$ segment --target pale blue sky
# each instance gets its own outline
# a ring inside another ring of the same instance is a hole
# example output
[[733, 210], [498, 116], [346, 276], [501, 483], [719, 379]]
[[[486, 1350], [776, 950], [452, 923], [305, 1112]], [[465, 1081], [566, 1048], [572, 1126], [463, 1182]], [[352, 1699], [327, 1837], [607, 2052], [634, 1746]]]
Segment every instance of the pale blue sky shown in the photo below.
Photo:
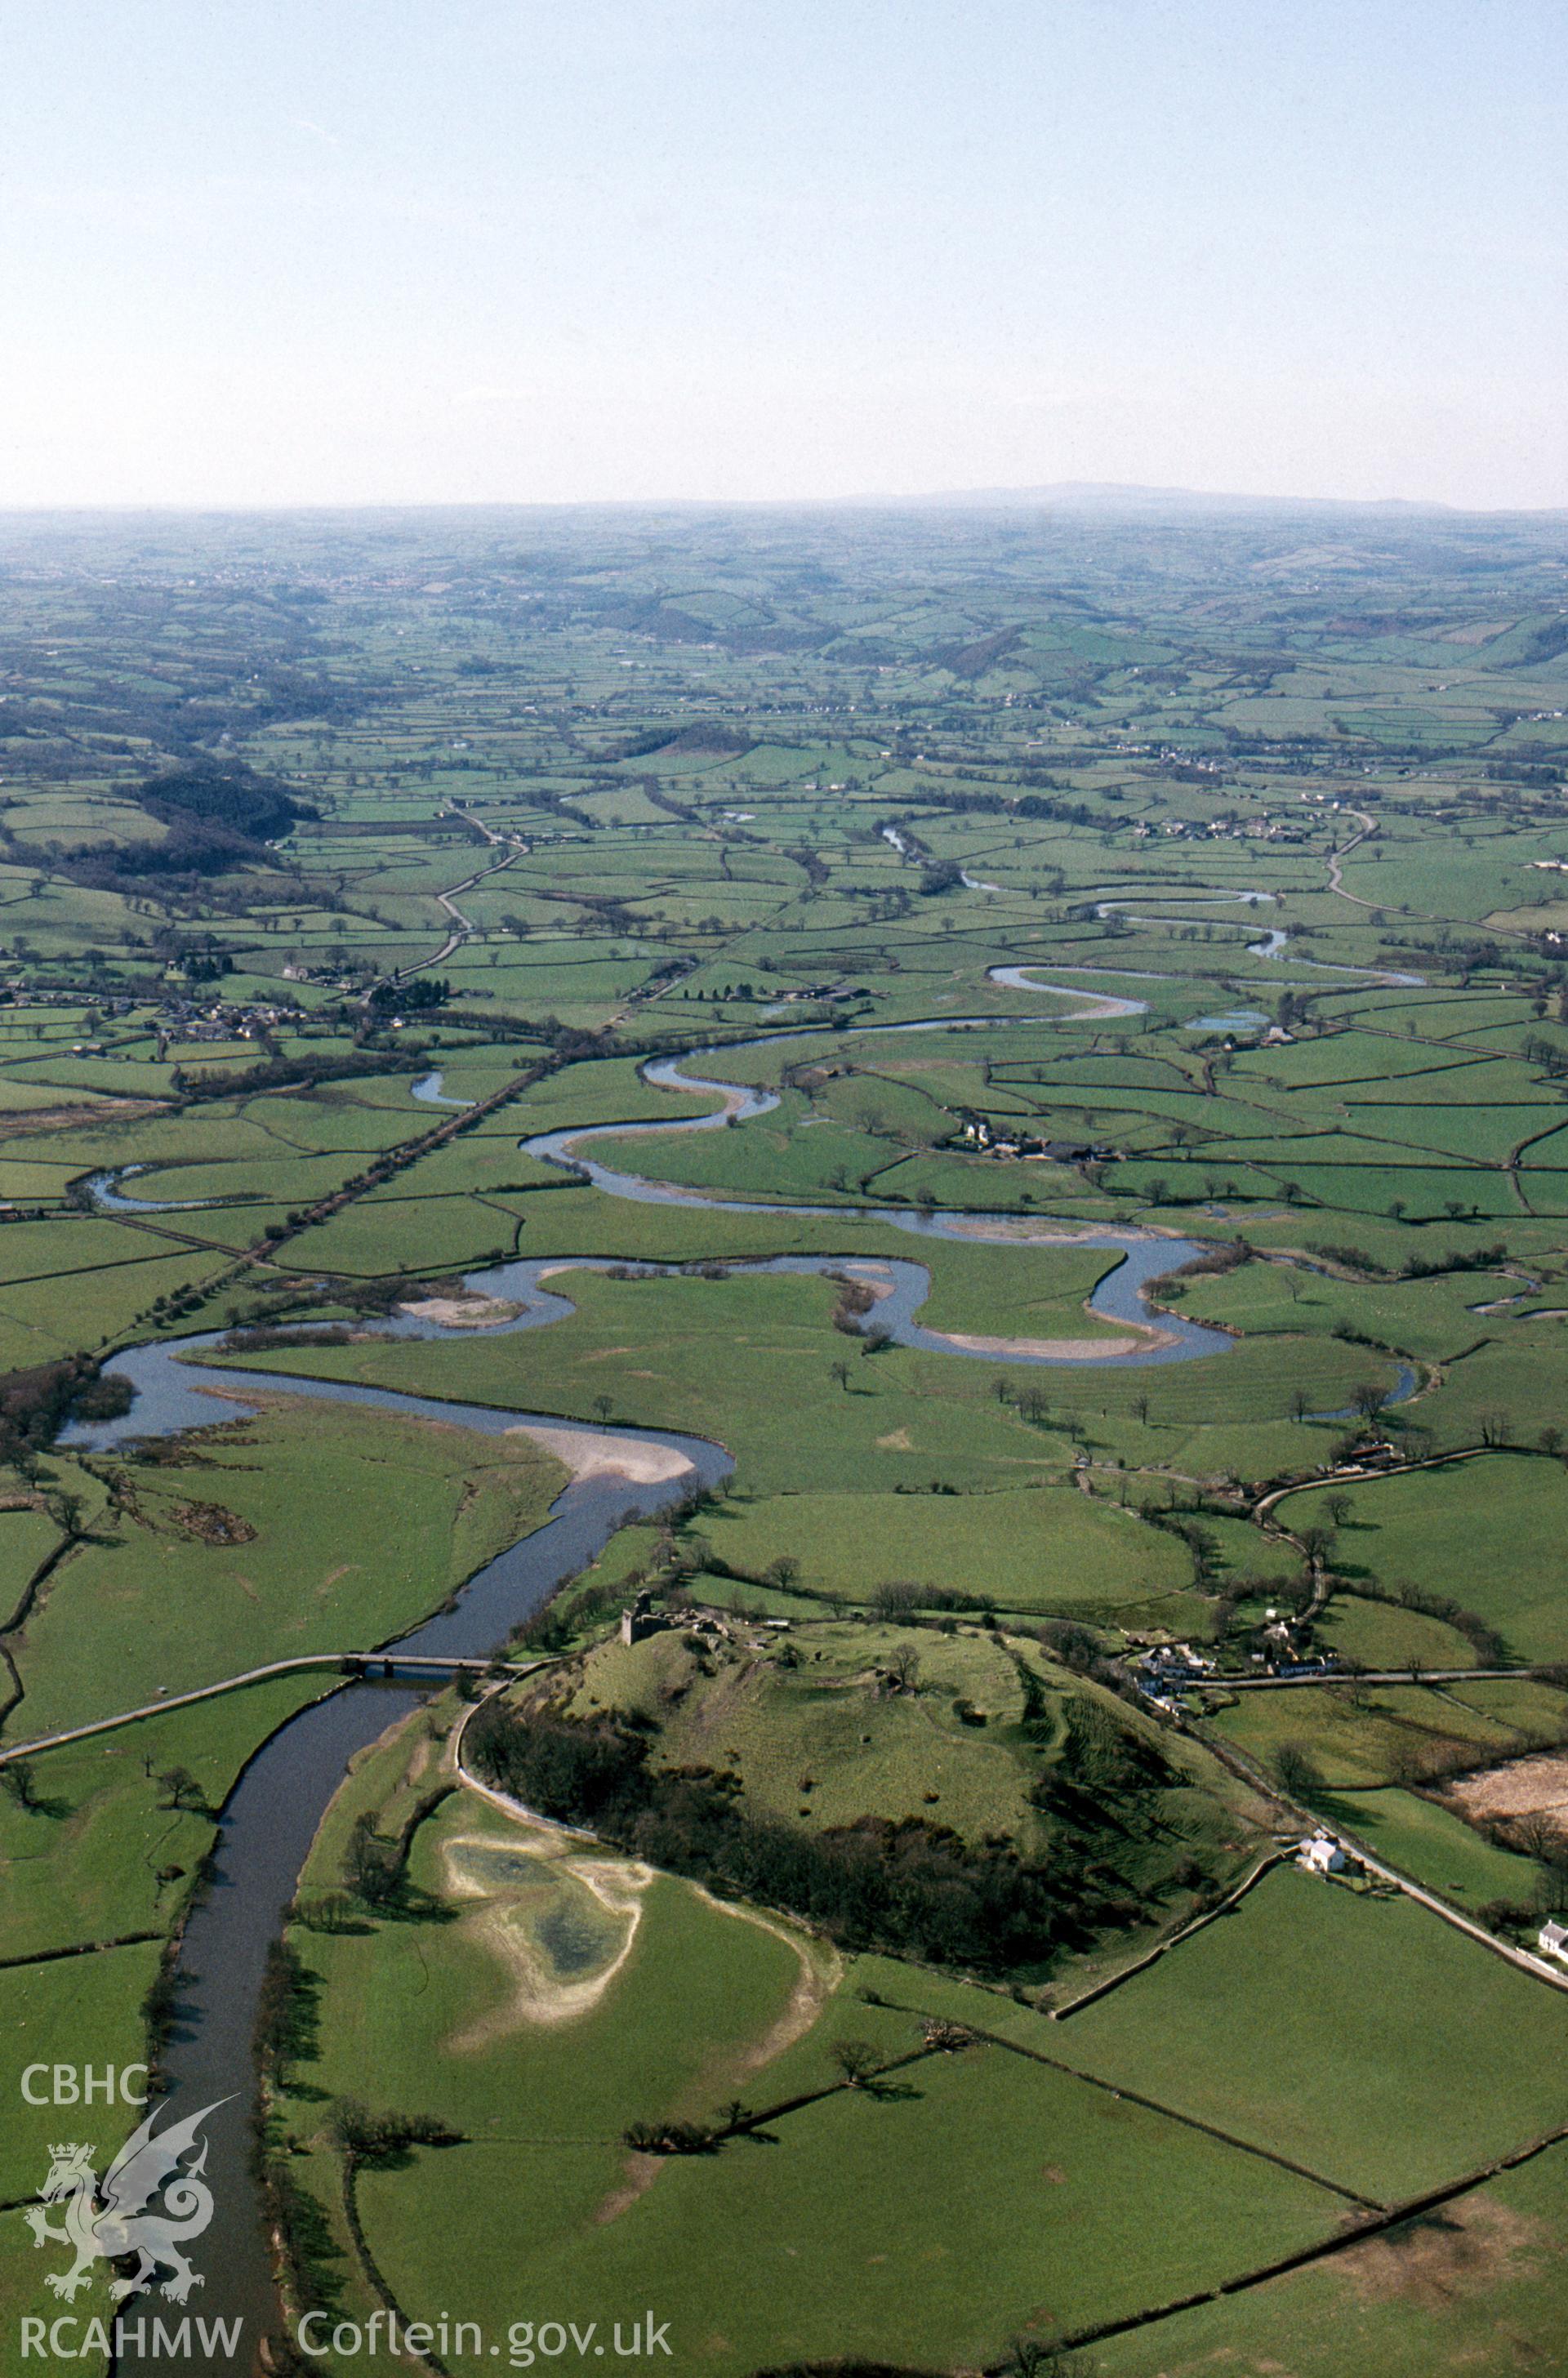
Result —
[[1106, 478], [1272, 493], [1419, 497], [1476, 505], [1568, 505], [1568, 6], [1555, 0], [0, 0], [0, 505], [810, 498]]

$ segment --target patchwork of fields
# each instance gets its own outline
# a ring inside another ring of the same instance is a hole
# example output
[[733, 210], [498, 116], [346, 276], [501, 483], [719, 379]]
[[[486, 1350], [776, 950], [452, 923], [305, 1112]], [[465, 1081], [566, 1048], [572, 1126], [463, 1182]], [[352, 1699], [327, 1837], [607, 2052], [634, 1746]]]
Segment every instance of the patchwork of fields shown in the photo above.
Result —
[[[300, 2320], [472, 2323], [426, 2366], [476, 2372], [512, 2323], [668, 2321], [681, 2370], [1423, 2378], [1553, 2367], [1562, 2325], [1568, 1967], [1540, 1939], [1568, 1917], [1568, 981], [1561, 536], [1530, 520], [1138, 524], [857, 515], [331, 521], [6, 523], [0, 764], [0, 2028], [14, 2072], [149, 2062], [175, 2118], [215, 2110], [210, 2175], [227, 2210], [203, 2296], [297, 2357]], [[52, 2306], [39, 2192], [75, 2114], [29, 2096], [5, 2149], [0, 2323]], [[1349, 1861], [1322, 1880], [1289, 1860], [1321, 1828]], [[99, 2174], [138, 2118], [93, 2106]]]

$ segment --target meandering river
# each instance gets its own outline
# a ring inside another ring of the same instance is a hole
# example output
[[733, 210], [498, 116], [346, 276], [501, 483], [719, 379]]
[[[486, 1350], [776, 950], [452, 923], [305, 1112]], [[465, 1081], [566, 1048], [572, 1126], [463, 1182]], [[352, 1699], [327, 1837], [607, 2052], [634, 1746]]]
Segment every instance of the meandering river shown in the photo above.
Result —
[[[217, 2213], [196, 2254], [206, 2278], [198, 2307], [207, 2319], [243, 2316], [247, 2344], [232, 2369], [249, 2372], [257, 2346], [277, 2318], [261, 2204], [249, 2156], [254, 2093], [251, 2038], [265, 1964], [318, 1825], [353, 1756], [425, 1696], [413, 1685], [351, 1683], [287, 1721], [251, 1758], [223, 1808], [211, 1890], [191, 1912], [185, 1933], [181, 2017], [165, 2056], [173, 2120], [216, 2104], [206, 2128]], [[970, 1244], [1019, 1244], [1019, 1226], [991, 1219], [754, 1203], [718, 1197], [603, 1166], [582, 1151], [586, 1141], [712, 1129], [776, 1106], [777, 1096], [687, 1067], [721, 1066], [730, 1049], [648, 1065], [646, 1079], [675, 1090], [713, 1093], [722, 1102], [713, 1113], [651, 1123], [613, 1123], [537, 1135], [522, 1144], [528, 1154], [577, 1170], [609, 1195], [725, 1211], [768, 1211], [824, 1218], [843, 1226], [844, 1255], [780, 1256], [759, 1267], [802, 1275], [850, 1269], [877, 1292], [866, 1324], [910, 1346], [959, 1359], [1018, 1360], [1087, 1367], [1187, 1361], [1228, 1351], [1230, 1338], [1172, 1315], [1152, 1318], [1143, 1295], [1149, 1281], [1200, 1252], [1182, 1239], [1040, 1220], [1022, 1226], [1033, 1240], [1116, 1249], [1122, 1257], [1092, 1291], [1090, 1309], [1125, 1334], [1054, 1353], [1031, 1342], [965, 1339], [923, 1328], [915, 1317], [931, 1289], [927, 1267], [910, 1259], [856, 1255], [851, 1242], [867, 1221]], [[629, 1513], [646, 1516], [725, 1476], [731, 1460], [721, 1446], [677, 1433], [573, 1424], [615, 1467], [575, 1478], [556, 1500], [544, 1525], [480, 1569], [449, 1606], [400, 1639], [388, 1653], [488, 1654], [542, 1605], [561, 1581], [589, 1563]], [[99, 1450], [212, 1423], [214, 1388], [243, 1408], [247, 1375], [265, 1392], [358, 1404], [496, 1432], [527, 1425], [560, 1429], [559, 1418], [277, 1372], [246, 1375], [205, 1362], [217, 1332], [127, 1350], [106, 1366], [137, 1388], [134, 1409], [118, 1420], [70, 1425], [60, 1441]], [[550, 1325], [573, 1310], [569, 1298], [542, 1285], [545, 1272], [609, 1266], [537, 1258], [470, 1274], [471, 1288], [521, 1308], [500, 1327], [514, 1330]], [[466, 1336], [436, 1322], [404, 1314], [368, 1327], [384, 1336]], [[128, 2349], [115, 2363], [116, 2378], [166, 2378], [166, 2359]], [[881, 1030], [940, 1030], [1008, 1021], [995, 1017], [926, 1019]], [[1077, 991], [1086, 1015], [1126, 1014], [1138, 1003]], [[663, 1477], [638, 1478], [649, 1448], [658, 1448]], [[786, 1030], [743, 1047], [800, 1038]]]

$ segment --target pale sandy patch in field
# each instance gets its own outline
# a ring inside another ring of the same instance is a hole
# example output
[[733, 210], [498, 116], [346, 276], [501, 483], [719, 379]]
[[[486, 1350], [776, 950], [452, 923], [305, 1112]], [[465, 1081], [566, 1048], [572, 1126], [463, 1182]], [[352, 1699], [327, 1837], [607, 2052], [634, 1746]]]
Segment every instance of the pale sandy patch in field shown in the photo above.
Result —
[[[955, 1236], [1030, 1245], [1104, 1245], [1104, 1237], [1097, 1235], [1095, 1225], [1079, 1228], [1064, 1225], [1043, 1228], [1036, 1222], [990, 1219], [947, 1217], [946, 1223]], [[1104, 1250], [1113, 1257], [1120, 1253], [1119, 1244]]]
[[698, 1896], [719, 1915], [754, 1925], [782, 1941], [796, 1956], [800, 1969], [787, 2004], [768, 2031], [727, 2060], [726, 2071], [736, 2079], [749, 2075], [774, 2060], [806, 2033], [817, 2020], [842, 1979], [842, 1960], [836, 1950], [825, 1943], [810, 1940], [787, 1925], [758, 1911], [717, 1898], [700, 1885], [692, 1885]]
[[1152, 1327], [1135, 1337], [1111, 1337], [1093, 1339], [1009, 1338], [958, 1333], [931, 1332], [944, 1343], [966, 1351], [1005, 1359], [1010, 1356], [1052, 1357], [1067, 1361], [1094, 1361], [1175, 1344], [1172, 1334]]
[[1504, 2281], [1525, 2277], [1537, 2269], [1552, 2245], [1539, 2223], [1478, 2193], [1444, 2207], [1440, 2217], [1347, 2247], [1324, 2267], [1339, 2284], [1361, 2301], [1405, 2300], [1439, 2316], [1451, 2311], [1454, 2300], [1489, 2293]]
[[520, 1423], [505, 1431], [505, 1435], [523, 1434], [572, 1470], [574, 1480], [613, 1476], [638, 1484], [661, 1483], [691, 1472], [694, 1466], [688, 1457], [673, 1448], [652, 1441], [601, 1438], [591, 1430], [550, 1423]]
[[433, 1297], [400, 1303], [396, 1309], [403, 1315], [453, 1328], [488, 1328], [514, 1318], [521, 1307], [505, 1300], [477, 1295], [469, 1297]]
[[597, 2226], [606, 2226], [630, 2208], [653, 2183], [668, 2160], [662, 2156], [633, 2151], [627, 2156], [625, 2168], [627, 2176], [622, 2184], [607, 2195], [596, 2208], [592, 2217]]

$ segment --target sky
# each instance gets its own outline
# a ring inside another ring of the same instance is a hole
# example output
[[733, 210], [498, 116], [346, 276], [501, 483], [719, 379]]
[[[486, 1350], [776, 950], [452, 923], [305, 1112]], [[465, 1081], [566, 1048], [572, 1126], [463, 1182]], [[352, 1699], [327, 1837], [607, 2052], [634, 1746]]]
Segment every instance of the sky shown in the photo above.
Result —
[[0, 507], [818, 499], [1092, 481], [1496, 508], [1568, 506], [1568, 10], [1562, 0], [0, 0]]

